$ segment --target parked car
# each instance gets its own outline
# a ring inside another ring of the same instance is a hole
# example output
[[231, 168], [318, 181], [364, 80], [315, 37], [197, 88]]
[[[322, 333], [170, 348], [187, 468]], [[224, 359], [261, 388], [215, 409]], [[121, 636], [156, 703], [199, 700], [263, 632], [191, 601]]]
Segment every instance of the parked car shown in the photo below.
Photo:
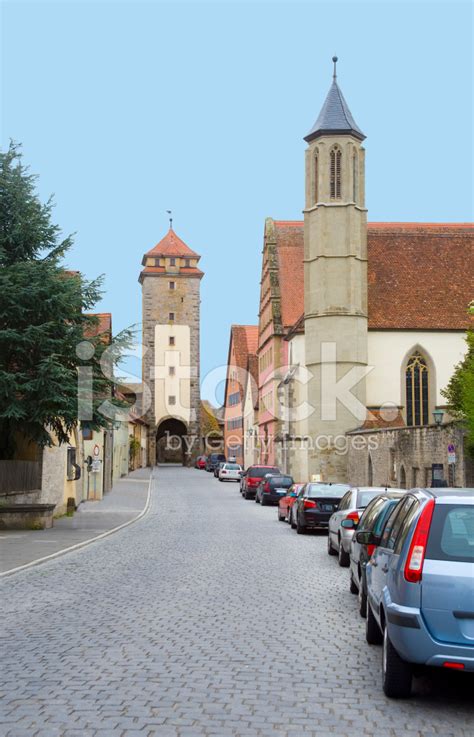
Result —
[[474, 489], [455, 489], [438, 488], [412, 490], [401, 499], [392, 511], [383, 531], [381, 540], [366, 567], [368, 602], [366, 624], [366, 639], [371, 644], [383, 643], [382, 674], [383, 689], [387, 696], [398, 698], [408, 697], [411, 692], [412, 675], [415, 664], [474, 672]]
[[351, 488], [348, 484], [316, 483], [311, 482], [306, 484], [300, 491], [297, 498], [291, 508], [291, 514], [290, 521], [292, 528], [296, 528], [298, 534], [304, 534], [308, 529], [327, 528], [331, 516], [336, 509], [345, 493]]
[[206, 467], [206, 471], [213, 472], [215, 468], [219, 462], [226, 462], [226, 458], [224, 454], [215, 453], [211, 453], [207, 458]]
[[213, 473], [215, 478], [218, 478], [220, 469], [221, 469], [225, 462], [224, 461], [220, 461], [214, 468], [214, 469]]
[[[350, 562], [349, 555], [351, 541], [362, 512], [373, 498], [386, 491], [386, 487], [354, 487], [347, 492], [343, 497], [337, 509], [329, 519], [328, 534], [328, 554], [332, 555], [337, 552], [339, 565], [342, 567], [348, 567]], [[351, 520], [353, 524], [341, 526], [342, 520]]]
[[[367, 605], [367, 589], [365, 568], [381, 538], [381, 534], [386, 521], [392, 510], [406, 491], [387, 490], [370, 502], [361, 517], [351, 541], [350, 550], [350, 593], [358, 594], [360, 615], [365, 618]], [[340, 523], [345, 527], [348, 521]]]
[[207, 456], [203, 455], [201, 455], [197, 457], [195, 464], [195, 468], [197, 469], [204, 470], [206, 467]]
[[266, 474], [261, 480], [261, 481], [257, 488], [255, 499], [256, 503], [260, 503], [262, 506], [272, 504], [278, 504], [280, 499], [287, 494], [288, 490], [294, 483], [293, 479], [290, 475], [276, 474]]
[[223, 463], [220, 468], [218, 475], [219, 481], [223, 482], [226, 481], [236, 481], [240, 483], [242, 468], [239, 464], [233, 463]]
[[278, 515], [278, 520], [290, 522], [290, 516], [291, 508], [295, 501], [298, 495], [299, 491], [303, 488], [304, 484], [302, 483], [294, 483], [288, 490], [287, 494], [279, 500]]
[[263, 477], [268, 473], [280, 473], [279, 468], [275, 466], [257, 465], [249, 467], [243, 474], [241, 486], [241, 492], [245, 499], [255, 499], [256, 491], [259, 484]]

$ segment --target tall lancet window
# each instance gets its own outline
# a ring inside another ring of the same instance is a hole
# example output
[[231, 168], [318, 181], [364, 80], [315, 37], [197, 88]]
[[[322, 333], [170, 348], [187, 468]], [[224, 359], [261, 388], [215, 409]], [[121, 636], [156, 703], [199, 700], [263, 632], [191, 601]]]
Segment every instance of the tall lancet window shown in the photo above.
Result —
[[316, 149], [314, 160], [313, 177], [314, 175], [313, 194], [313, 200], [314, 204], [317, 204], [319, 197], [319, 165], [318, 150]]
[[338, 147], [334, 147], [330, 153], [330, 195], [332, 199], [341, 199], [341, 160], [342, 156], [341, 151]]
[[352, 173], [353, 181], [353, 201], [357, 204], [358, 194], [358, 177], [357, 154], [354, 150], [352, 164], [353, 162], [353, 169]]
[[427, 364], [425, 358], [417, 351], [412, 354], [408, 360], [406, 370], [406, 413], [408, 426], [418, 426], [428, 424], [429, 398], [428, 386], [429, 384], [429, 373]]

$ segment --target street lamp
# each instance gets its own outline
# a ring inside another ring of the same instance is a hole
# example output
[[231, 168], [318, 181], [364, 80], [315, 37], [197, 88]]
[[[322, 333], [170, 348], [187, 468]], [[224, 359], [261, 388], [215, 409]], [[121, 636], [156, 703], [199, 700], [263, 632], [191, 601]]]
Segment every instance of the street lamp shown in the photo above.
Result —
[[433, 415], [435, 422], [436, 426], [441, 426], [443, 422], [444, 411], [438, 408], [433, 411]]

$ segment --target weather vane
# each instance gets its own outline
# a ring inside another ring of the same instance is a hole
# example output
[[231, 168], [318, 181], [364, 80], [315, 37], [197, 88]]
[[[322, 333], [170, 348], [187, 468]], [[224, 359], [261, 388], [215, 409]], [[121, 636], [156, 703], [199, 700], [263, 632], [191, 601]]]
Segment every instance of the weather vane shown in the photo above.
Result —
[[334, 64], [334, 67], [333, 78], [336, 79], [336, 67], [338, 59], [338, 57], [333, 55], [332, 60]]
[[166, 210], [167, 214], [170, 216], [169, 219], [170, 225], [170, 229], [172, 229], [173, 220], [172, 215], [172, 210]]

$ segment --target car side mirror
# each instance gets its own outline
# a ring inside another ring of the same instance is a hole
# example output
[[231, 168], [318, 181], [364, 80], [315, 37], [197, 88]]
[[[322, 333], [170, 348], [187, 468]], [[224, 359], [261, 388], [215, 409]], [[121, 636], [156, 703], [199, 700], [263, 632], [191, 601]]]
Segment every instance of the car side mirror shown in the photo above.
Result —
[[364, 545], [372, 544], [371, 543], [372, 533], [369, 531], [365, 531], [363, 530], [356, 533], [356, 540], [359, 544]]
[[351, 519], [345, 519], [341, 521], [341, 527], [345, 528], [346, 529], [355, 529], [357, 525], [356, 526], [355, 520]]

